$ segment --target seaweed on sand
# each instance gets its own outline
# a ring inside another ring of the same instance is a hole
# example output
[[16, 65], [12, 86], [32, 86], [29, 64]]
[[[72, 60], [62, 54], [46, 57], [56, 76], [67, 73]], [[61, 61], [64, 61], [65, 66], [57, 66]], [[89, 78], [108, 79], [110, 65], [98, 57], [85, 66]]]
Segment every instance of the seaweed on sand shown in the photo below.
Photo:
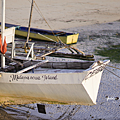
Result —
[[95, 54], [98, 55], [102, 56], [107, 57], [113, 62], [115, 62], [119, 63], [120, 61], [120, 45], [111, 45], [111, 46], [104, 48], [100, 48], [95, 50]]

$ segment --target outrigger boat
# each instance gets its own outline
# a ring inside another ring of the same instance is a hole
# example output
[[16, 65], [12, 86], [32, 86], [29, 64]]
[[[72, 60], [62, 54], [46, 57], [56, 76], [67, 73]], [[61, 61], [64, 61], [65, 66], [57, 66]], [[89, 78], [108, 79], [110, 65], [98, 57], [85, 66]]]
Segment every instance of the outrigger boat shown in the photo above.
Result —
[[[4, 21], [5, 17], [5, 10], [4, 12], [5, 6], [5, 0], [3, 0], [2, 3], [3, 11], [1, 34], [2, 43], [4, 43], [4, 45], [1, 44], [2, 50], [0, 54], [1, 54], [1, 58], [0, 79], [0, 102], [1, 104], [5, 103], [5, 101], [9, 104], [22, 104], [32, 102], [41, 102], [65, 104], [70, 104], [91, 105], [95, 105], [99, 88], [100, 81], [101, 79], [102, 73], [106, 65], [110, 62], [109, 60], [101, 61], [76, 61], [76, 60], [69, 62], [71, 61], [59, 61], [54, 62], [47, 60], [42, 60], [45, 56], [35, 52], [36, 49], [34, 48], [35, 42], [27, 42], [27, 48], [28, 46], [27, 52], [23, 50], [23, 47], [20, 51], [20, 52], [22, 56], [17, 56], [17, 52], [16, 51], [17, 45], [19, 42], [15, 42], [14, 38], [15, 32], [15, 27], [4, 29], [5, 27]], [[49, 53], [45, 53], [47, 55], [56, 51], [57, 47], [59, 47], [59, 49], [63, 49], [64, 44], [61, 45], [56, 47], [54, 51], [53, 50]], [[6, 42], [9, 47], [11, 44], [11, 48], [7, 48], [11, 50], [6, 52], [4, 49], [6, 48]]]
[[[58, 41], [56, 42], [60, 41], [66, 44], [72, 44], [77, 43], [78, 39], [79, 33], [73, 33], [61, 31], [53, 30], [54, 31], [41, 29], [35, 28], [30, 28], [30, 38], [33, 39], [39, 40], [50, 41]], [[19, 26], [19, 25], [10, 24], [6, 23], [5, 26], [6, 28], [15, 27], [16, 27], [15, 34], [17, 37], [22, 37], [26, 38], [27, 37], [28, 27]]]

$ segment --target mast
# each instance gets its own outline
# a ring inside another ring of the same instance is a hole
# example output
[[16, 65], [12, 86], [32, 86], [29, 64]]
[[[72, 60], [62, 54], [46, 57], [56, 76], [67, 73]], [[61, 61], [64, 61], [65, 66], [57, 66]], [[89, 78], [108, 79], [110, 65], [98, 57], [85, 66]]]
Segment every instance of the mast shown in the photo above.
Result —
[[[2, 46], [4, 43], [4, 38], [5, 24], [5, 0], [2, 0], [2, 13], [1, 26], [1, 34], [2, 42]], [[2, 54], [1, 56], [1, 67], [4, 68], [5, 68], [5, 58]]]
[[26, 43], [26, 47], [28, 47], [28, 43], [30, 31], [31, 21], [32, 17], [33, 7], [34, 0], [32, 0], [31, 9], [29, 21], [28, 30], [27, 39]]

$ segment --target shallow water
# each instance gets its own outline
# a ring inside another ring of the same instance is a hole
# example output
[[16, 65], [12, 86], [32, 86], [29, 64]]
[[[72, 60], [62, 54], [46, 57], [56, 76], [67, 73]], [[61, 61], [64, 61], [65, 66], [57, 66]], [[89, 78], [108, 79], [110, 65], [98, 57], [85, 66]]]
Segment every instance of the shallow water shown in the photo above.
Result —
[[[114, 119], [119, 120], [120, 118], [120, 78], [117, 77], [108, 71], [111, 71], [120, 76], [120, 72], [118, 69], [112, 68], [107, 66], [103, 73], [102, 77], [98, 94], [97, 103], [97, 105], [91, 106], [78, 106], [72, 105], [74, 106], [64, 105], [56, 105], [46, 104], [46, 114], [44, 114], [38, 113], [37, 106], [36, 104], [29, 105], [36, 109], [34, 110], [24, 107], [17, 106], [13, 106], [11, 107], [16, 107], [17, 109], [10, 108], [8, 107], [4, 109], [5, 111], [13, 117], [17, 119], [28, 119], [37, 120], [52, 119], [50, 120], [61, 118], [59, 119], [70, 120], [78, 120], [78, 119], [82, 120], [86, 119], [88, 120], [99, 119], [112, 120]], [[119, 33], [120, 27], [120, 21], [115, 21], [117, 22], [103, 24], [99, 24], [83, 27], [74, 28], [68, 29], [67, 30], [74, 32], [79, 32], [80, 34], [78, 43], [73, 45], [73, 46], [78, 48], [84, 52], [88, 54], [95, 54], [95, 50], [104, 47], [108, 48], [108, 47], [112, 45], [116, 45], [120, 44], [120, 37], [115, 34]], [[105, 57], [106, 56], [103, 57], [99, 55], [95, 55], [95, 59], [98, 60], [109, 59], [109, 56]], [[113, 61], [108, 65], [114, 66], [120, 68], [120, 63], [118, 62]], [[71, 115], [71, 112], [74, 107], [76, 111], [74, 115]], [[60, 59], [51, 58], [51, 60], [58, 60]], [[67, 60], [62, 58], [61, 58], [61, 60]], [[63, 117], [59, 117], [63, 115]], [[81, 109], [76, 109], [79, 108]]]

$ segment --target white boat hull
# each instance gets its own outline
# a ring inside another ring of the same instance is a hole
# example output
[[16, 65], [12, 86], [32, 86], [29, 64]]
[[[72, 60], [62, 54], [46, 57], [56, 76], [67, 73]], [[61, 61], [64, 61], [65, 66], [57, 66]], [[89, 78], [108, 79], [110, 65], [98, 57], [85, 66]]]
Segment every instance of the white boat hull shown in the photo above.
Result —
[[75, 72], [73, 74], [72, 72], [68, 73], [67, 71], [67, 73], [61, 72], [63, 73], [56, 72], [58, 73], [38, 73], [40, 74], [34, 73], [25, 73], [21, 74], [13, 73], [1, 73], [0, 82], [0, 96], [8, 97], [13, 98], [18, 98], [29, 99], [33, 101], [38, 101], [49, 102], [58, 103], [73, 104], [88, 105], [92, 105], [96, 104], [96, 102], [99, 86], [102, 73], [104, 64], [103, 66], [98, 66], [92, 69], [89, 69], [82, 72], [79, 70], [75, 70]]

